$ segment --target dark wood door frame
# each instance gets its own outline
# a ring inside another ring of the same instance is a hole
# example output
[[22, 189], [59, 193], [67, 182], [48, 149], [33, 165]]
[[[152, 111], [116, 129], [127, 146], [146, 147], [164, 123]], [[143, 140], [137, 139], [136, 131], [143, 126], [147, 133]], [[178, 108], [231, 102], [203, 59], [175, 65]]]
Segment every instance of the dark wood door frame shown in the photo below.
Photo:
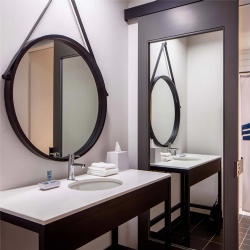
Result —
[[[159, 12], [155, 14], [144, 16], [138, 18], [138, 51], [139, 55], [138, 110], [138, 161], [139, 169], [150, 170], [149, 133], [150, 129], [149, 122], [149, 77], [148, 54], [149, 42], [152, 41], [203, 33], [218, 30], [223, 30], [224, 34], [224, 67], [223, 100], [223, 185], [223, 189], [224, 197], [223, 201], [224, 221], [224, 249], [238, 249], [238, 235], [237, 231], [238, 225], [238, 180], [235, 176], [234, 163], [238, 158], [238, 1], [202, 1], [168, 10]], [[146, 236], [149, 244], [153, 243], [149, 239], [148, 235], [141, 237], [140, 231], [144, 232], [143, 227], [147, 227], [149, 219], [147, 214], [139, 217], [139, 246]], [[179, 22], [174, 22], [176, 17], [179, 17]]]

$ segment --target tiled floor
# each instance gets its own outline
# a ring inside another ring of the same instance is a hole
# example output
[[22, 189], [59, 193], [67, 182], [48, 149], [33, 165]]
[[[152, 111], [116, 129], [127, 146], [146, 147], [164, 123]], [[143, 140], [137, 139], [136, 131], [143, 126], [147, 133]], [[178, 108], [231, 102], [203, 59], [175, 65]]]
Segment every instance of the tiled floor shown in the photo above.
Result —
[[[190, 248], [183, 247], [183, 243], [182, 242], [184, 238], [183, 229], [184, 227], [182, 223], [179, 224], [172, 228], [172, 232], [171, 236], [173, 244], [173, 246], [182, 246], [181, 249], [198, 250], [223, 250], [223, 245], [222, 247], [223, 239], [223, 230], [221, 230], [220, 236], [217, 236], [213, 233], [211, 233], [208, 215], [203, 215], [195, 213], [191, 213], [191, 235]], [[160, 239], [163, 234], [162, 230], [155, 235], [151, 236]]]
[[[205, 216], [200, 214], [192, 213], [191, 216], [191, 229], [190, 233], [191, 235], [190, 244], [190, 248], [188, 249], [203, 250], [221, 250], [223, 249], [222, 245], [223, 241], [223, 230], [221, 230], [220, 236], [216, 236], [215, 233], [211, 232], [211, 229], [209, 221], [209, 217], [205, 215]], [[172, 231], [175, 231], [174, 227]], [[178, 241], [175, 242], [178, 244]]]
[[[179, 224], [172, 228], [172, 232], [171, 236], [172, 238], [173, 246], [182, 246], [181, 249], [190, 250], [223, 250], [223, 229], [218, 237], [209, 230], [209, 220], [208, 216], [205, 216], [200, 214], [192, 213], [191, 216], [191, 237], [190, 248], [183, 247], [183, 245], [181, 242], [183, 238], [183, 224]], [[239, 250], [250, 250], [250, 216], [244, 215], [239, 215]], [[160, 239], [163, 235], [164, 231], [160, 230], [157, 234], [152, 235], [152, 237]]]
[[239, 249], [242, 250], [250, 250], [250, 217], [245, 215], [239, 215], [239, 242], [240, 246]]

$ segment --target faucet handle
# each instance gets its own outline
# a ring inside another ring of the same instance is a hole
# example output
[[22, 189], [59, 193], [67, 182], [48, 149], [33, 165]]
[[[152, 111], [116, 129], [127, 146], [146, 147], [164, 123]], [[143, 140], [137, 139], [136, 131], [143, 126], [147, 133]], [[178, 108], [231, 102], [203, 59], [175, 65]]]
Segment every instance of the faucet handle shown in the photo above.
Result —
[[77, 166], [83, 169], [84, 168], [87, 166], [85, 164], [77, 163], [73, 163], [72, 166], [76, 167]]
[[54, 153], [49, 153], [49, 155], [54, 157], [55, 158], [59, 158], [60, 156], [60, 152], [52, 152]]
[[73, 154], [68, 154], [68, 158], [73, 160], [77, 158], [80, 158], [82, 156]]

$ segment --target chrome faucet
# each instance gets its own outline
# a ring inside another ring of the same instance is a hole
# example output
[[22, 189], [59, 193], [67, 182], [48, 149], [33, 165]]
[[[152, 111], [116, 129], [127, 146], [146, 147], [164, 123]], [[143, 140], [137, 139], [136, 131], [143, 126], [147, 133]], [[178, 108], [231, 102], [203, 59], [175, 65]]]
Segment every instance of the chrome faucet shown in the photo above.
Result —
[[178, 152], [179, 148], [171, 147], [171, 144], [169, 144], [168, 147], [169, 151], [171, 154], [172, 155], [176, 156], [177, 154], [177, 150]]
[[85, 164], [78, 163], [74, 163], [75, 157], [79, 158], [80, 156], [72, 154], [69, 154], [68, 157], [69, 157], [68, 164], [68, 178], [66, 179], [71, 180], [75, 180], [75, 169], [73, 168], [78, 167], [84, 168], [85, 166]]

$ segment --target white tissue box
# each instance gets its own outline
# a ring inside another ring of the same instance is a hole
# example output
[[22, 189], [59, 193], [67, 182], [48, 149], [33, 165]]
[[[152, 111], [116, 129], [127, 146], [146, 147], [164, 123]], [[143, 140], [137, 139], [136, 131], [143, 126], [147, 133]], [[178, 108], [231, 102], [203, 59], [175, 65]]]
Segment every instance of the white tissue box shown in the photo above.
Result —
[[124, 171], [129, 169], [128, 158], [128, 152], [126, 151], [117, 152], [115, 151], [110, 151], [112, 152], [107, 152], [107, 157], [106, 162], [108, 163], [112, 163], [116, 164], [116, 165], [119, 169], [119, 171]]
[[155, 148], [150, 148], [150, 163], [162, 162], [161, 161], [161, 148], [159, 147]]

